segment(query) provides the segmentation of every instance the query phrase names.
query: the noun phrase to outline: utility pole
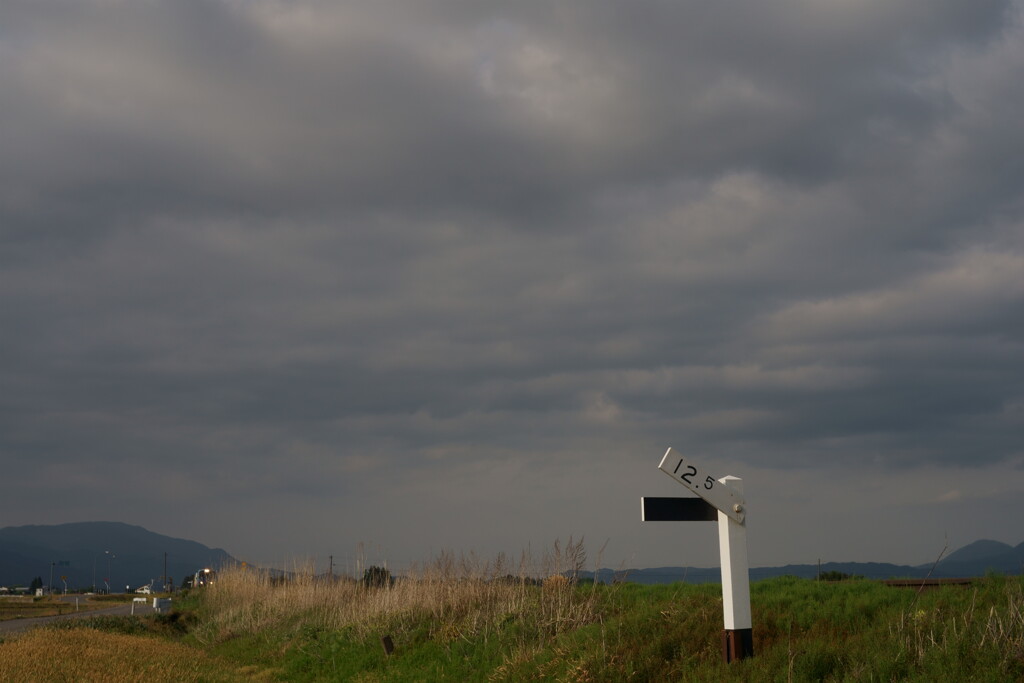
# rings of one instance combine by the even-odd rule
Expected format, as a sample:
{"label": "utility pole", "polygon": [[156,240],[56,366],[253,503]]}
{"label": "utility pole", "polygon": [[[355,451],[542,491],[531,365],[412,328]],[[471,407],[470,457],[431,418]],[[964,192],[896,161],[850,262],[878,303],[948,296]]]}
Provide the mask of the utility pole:
{"label": "utility pole", "polygon": [[331,583],[333,583],[333,555],[329,555],[329,578]]}
{"label": "utility pole", "polygon": [[161,586],[163,592],[167,590],[167,552],[164,552],[164,558],[163,571],[162,582]]}

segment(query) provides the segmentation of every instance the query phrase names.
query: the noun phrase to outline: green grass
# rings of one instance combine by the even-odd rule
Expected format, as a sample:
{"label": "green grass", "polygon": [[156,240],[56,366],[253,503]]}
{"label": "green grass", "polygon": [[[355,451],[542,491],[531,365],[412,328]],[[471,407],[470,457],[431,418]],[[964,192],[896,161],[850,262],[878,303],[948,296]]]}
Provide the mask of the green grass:
{"label": "green grass", "polygon": [[[860,579],[830,583],[791,578],[772,579],[751,585],[755,658],[724,665],[721,660],[722,605],[719,585],[576,585],[552,578],[543,587],[527,581],[495,581],[480,573],[427,575],[387,588],[368,588],[354,581],[325,584],[308,577],[280,585],[251,572],[223,572],[221,583],[175,600],[176,611],[153,619],[91,619],[90,628],[126,637],[159,638],[201,658],[211,680],[246,679],[300,681],[408,682],[413,681],[580,681],[593,683],[628,681],[1024,681],[1024,578],[990,576],[969,587],[951,586],[919,592]],[[380,641],[385,634],[394,640],[394,654],[387,655]]]}
{"label": "green grass", "polygon": [[[788,577],[764,581],[752,585],[755,658],[730,664],[721,663],[722,610],[719,585],[706,585],[562,587],[558,601],[589,606],[584,616],[560,624],[538,614],[546,589],[524,585],[519,588],[537,600],[497,618],[479,588],[462,587],[474,597],[442,611],[367,615],[365,620],[332,627],[313,614],[297,615],[210,643],[210,652],[239,661],[259,661],[280,680],[297,681],[805,681],[1007,681],[1024,680],[1024,597],[1021,578],[988,577],[972,587],[948,587],[921,592],[860,580],[828,584]],[[379,638],[390,634],[397,648],[391,656],[386,655]]]}

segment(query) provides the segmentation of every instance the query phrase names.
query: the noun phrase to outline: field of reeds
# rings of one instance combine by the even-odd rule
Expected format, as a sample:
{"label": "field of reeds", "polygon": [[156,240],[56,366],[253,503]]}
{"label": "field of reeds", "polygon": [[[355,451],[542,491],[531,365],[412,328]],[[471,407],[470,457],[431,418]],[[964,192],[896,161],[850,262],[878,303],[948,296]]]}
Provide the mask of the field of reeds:
{"label": "field of reeds", "polygon": [[[786,577],[752,584],[755,657],[725,665],[721,660],[722,607],[719,585],[600,585],[567,579],[586,557],[581,544],[570,543],[539,571],[524,558],[512,564],[502,556],[490,562],[447,554],[393,581],[365,582],[356,577],[330,580],[300,568],[285,578],[249,568],[224,569],[215,585],[192,591],[171,615],[134,622],[112,619],[105,624],[41,632],[0,644],[0,680],[140,680],[144,678],[32,677],[29,668],[10,678],[11,662],[26,662],[32,639],[75,640],[71,650],[87,651],[91,642],[105,643],[112,671],[134,671],[132,648],[107,636],[137,639],[136,652],[160,652],[168,658],[163,667],[181,674],[176,680],[386,681],[1015,681],[1024,680],[1024,582],[1021,577],[989,576],[970,585],[921,590],[891,587],[869,580],[822,582]],[[68,651],[61,656],[72,669],[81,658]]]}

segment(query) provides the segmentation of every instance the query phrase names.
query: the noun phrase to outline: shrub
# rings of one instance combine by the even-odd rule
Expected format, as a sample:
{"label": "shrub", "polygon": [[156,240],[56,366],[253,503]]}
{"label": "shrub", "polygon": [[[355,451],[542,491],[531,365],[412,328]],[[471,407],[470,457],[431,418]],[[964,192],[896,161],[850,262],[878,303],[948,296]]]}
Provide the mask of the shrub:
{"label": "shrub", "polygon": [[363,580],[363,585],[369,588],[374,588],[389,587],[393,580],[389,571],[385,568],[377,566],[371,566],[364,571]]}

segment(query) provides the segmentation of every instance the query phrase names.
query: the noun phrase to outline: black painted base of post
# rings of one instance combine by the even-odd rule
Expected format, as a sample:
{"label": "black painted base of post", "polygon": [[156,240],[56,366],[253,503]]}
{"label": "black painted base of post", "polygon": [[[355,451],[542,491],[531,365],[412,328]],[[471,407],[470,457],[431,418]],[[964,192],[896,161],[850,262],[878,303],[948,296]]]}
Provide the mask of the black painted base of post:
{"label": "black painted base of post", "polygon": [[722,649],[724,662],[728,663],[732,661],[746,658],[754,656],[753,647],[752,628],[745,629],[726,629],[722,631]]}

